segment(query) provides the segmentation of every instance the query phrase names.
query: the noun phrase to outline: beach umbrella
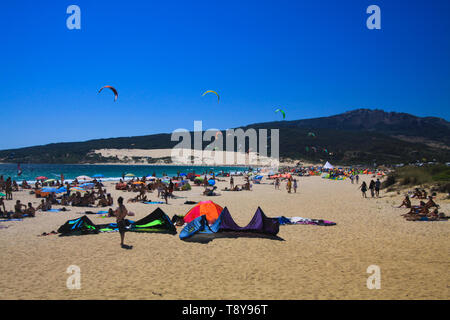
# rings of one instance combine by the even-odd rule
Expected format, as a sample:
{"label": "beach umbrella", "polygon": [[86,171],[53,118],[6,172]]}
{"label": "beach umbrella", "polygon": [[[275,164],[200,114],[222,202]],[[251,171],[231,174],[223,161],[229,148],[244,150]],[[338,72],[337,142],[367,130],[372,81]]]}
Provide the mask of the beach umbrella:
{"label": "beach umbrella", "polygon": [[46,188],[42,188],[41,191],[41,192],[48,193],[54,193],[52,192],[56,193],[57,191],[57,189],[56,188],[48,187],[44,187]]}
{"label": "beach umbrella", "polygon": [[59,194],[59,193],[63,193],[67,192],[67,189],[64,187],[59,187],[61,188],[57,189],[56,193]]}
{"label": "beach umbrella", "polygon": [[43,176],[38,176],[40,177],[36,177],[36,180],[44,180],[49,179],[47,177]]}
{"label": "beach umbrella", "polygon": [[185,173],[180,173],[180,176],[187,176],[187,174]]}
{"label": "beach umbrella", "polygon": [[128,173],[124,176],[127,177],[134,177],[136,176],[132,173]]}
{"label": "beach umbrella", "polygon": [[81,180],[88,181],[92,180],[92,178],[88,176],[84,175],[83,175],[76,177],[77,180]]}
{"label": "beach umbrella", "polygon": [[48,179],[43,182],[53,182],[57,180],[54,179]]}
{"label": "beach umbrella", "polygon": [[72,191],[81,192],[85,192],[87,191],[79,187],[74,187],[70,189]]}

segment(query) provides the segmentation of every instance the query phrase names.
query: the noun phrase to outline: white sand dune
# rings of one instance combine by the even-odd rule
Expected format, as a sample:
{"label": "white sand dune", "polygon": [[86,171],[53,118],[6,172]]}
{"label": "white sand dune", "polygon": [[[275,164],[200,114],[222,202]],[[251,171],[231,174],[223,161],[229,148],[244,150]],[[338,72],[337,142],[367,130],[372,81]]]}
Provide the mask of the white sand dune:
{"label": "white sand dune", "polygon": [[[242,226],[248,223],[259,205],[268,216],[297,216],[335,221],[337,226],[290,225],[280,227],[279,235],[284,241],[256,238],[216,239],[206,244],[182,242],[177,235],[126,233],[126,243],[133,246],[132,250],[120,249],[118,233],[65,237],[52,236],[39,237],[40,233],[55,230],[66,221],[79,216],[86,208],[71,208],[67,213],[38,213],[36,218],[15,222],[0,222],[8,229],[0,229],[0,291],[3,299],[449,299],[450,265],[449,222],[409,222],[399,215],[407,210],[392,208],[401,202],[401,195],[384,196],[379,199],[363,199],[356,186],[347,181],[332,181],[314,177],[301,177],[297,194],[288,194],[283,187],[279,191],[263,180],[263,184],[253,186],[254,191],[224,192],[215,197],[201,196],[203,187],[193,187],[191,191],[174,193],[182,198],[159,206],[170,216],[186,213],[192,206],[182,204],[187,200],[212,200],[223,206],[227,206],[236,222]],[[66,287],[67,269],[71,264],[81,267],[81,290],[70,290]],[[381,269],[381,290],[369,290],[366,285],[368,265],[378,265]],[[152,212],[158,205],[126,204],[137,215],[129,219],[136,220]],[[25,192],[14,193],[14,198],[37,204],[39,200]],[[136,194],[114,190],[112,183],[108,183],[108,189],[116,200],[120,194],[128,199]],[[115,222],[110,218],[102,218],[90,215],[94,223]],[[447,215],[450,207],[449,201],[437,200]],[[219,190],[228,185],[228,180],[218,183]],[[152,201],[157,200],[153,192],[147,195]],[[11,209],[14,201],[7,201],[7,208]],[[242,178],[236,178],[238,183],[243,183]]]}

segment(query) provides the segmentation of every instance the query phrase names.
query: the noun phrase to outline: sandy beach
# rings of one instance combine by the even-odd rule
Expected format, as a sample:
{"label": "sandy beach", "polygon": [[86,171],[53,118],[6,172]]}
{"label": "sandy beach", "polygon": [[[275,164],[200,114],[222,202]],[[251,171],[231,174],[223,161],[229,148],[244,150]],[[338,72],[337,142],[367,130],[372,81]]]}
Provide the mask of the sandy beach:
{"label": "sandy beach", "polygon": [[[401,203],[402,195],[382,193],[380,199],[363,199],[355,184],[346,181],[332,181],[315,177],[300,177],[298,193],[288,194],[282,182],[281,190],[274,190],[274,186],[264,179],[262,184],[253,185],[253,191],[229,192],[219,191],[221,196],[209,197],[201,195],[203,187],[193,187],[191,191],[175,192],[180,199],[169,200],[169,205],[126,204],[128,209],[137,215],[128,219],[135,221],[147,215],[159,206],[171,217],[175,214],[184,214],[193,206],[183,204],[187,200],[197,201],[211,200],[228,209],[236,222],[242,226],[247,225],[259,205],[270,218],[276,216],[318,218],[337,222],[336,226],[293,225],[281,226],[278,236],[284,241],[258,238],[216,239],[206,244],[182,242],[178,235],[126,233],[126,243],[133,246],[132,251],[120,248],[118,233],[64,237],[37,235],[55,230],[66,221],[77,217],[88,208],[70,207],[70,212],[50,213],[38,212],[36,217],[21,221],[1,222],[5,229],[0,229],[0,291],[3,299],[449,299],[449,222],[409,222],[399,215],[407,211],[392,207]],[[66,287],[67,269],[72,264],[81,268],[81,290],[70,290]],[[381,271],[381,289],[369,290],[365,284],[369,275],[366,271],[369,265],[378,265]],[[14,192],[14,199],[20,199],[24,203],[31,201],[36,205],[40,201],[27,191]],[[136,194],[114,190],[113,182],[107,182],[107,188],[116,200],[121,194],[127,200]],[[90,214],[90,219],[95,223],[115,222],[115,218],[101,218]],[[450,202],[437,198],[444,213],[449,213]],[[227,177],[225,182],[218,182],[219,190],[229,185]],[[148,198],[155,202],[156,194],[148,192]],[[6,201],[8,210],[13,206],[13,201]],[[235,183],[243,183],[243,178],[238,177]],[[362,179],[368,181],[372,177],[364,175]]]}

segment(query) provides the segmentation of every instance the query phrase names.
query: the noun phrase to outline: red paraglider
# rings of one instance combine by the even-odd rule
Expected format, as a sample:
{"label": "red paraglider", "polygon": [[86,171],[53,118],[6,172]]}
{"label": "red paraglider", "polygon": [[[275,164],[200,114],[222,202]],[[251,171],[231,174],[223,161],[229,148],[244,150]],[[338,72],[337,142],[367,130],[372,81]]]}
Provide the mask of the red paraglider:
{"label": "red paraglider", "polygon": [[118,92],[117,91],[114,87],[107,85],[103,87],[99,90],[98,94],[99,93],[105,88],[108,88],[113,91],[113,92],[115,96],[114,101],[117,101],[118,96]]}

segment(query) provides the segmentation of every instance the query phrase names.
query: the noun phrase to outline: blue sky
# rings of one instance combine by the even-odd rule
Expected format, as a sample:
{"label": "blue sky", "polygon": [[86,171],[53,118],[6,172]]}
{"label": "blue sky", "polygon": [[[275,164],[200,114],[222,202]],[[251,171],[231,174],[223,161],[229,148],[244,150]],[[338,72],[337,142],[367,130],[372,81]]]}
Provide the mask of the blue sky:
{"label": "blue sky", "polygon": [[[343,1],[321,0],[263,1],[232,0],[220,1],[134,1],[90,1],[72,0],[68,1],[10,1],[2,3],[0,13],[0,34],[2,41],[0,83],[1,136],[0,149],[4,149],[59,142],[170,132],[178,128],[193,130],[193,120],[202,120],[204,129],[215,128],[224,129],[259,122],[279,120],[281,116],[274,110],[281,107],[286,111],[286,120],[291,120],[332,115],[358,108],[374,108],[449,119],[450,93],[450,50],[449,23],[450,1],[351,0]],[[381,8],[381,30],[366,29],[366,8],[373,3]],[[70,30],[66,28],[67,6],[77,4],[81,10],[81,30]],[[119,90],[119,99],[114,103],[112,93],[106,90],[98,95],[97,91],[104,85],[112,85]],[[200,96],[209,89],[219,92],[221,100],[218,105],[215,95]]]}

